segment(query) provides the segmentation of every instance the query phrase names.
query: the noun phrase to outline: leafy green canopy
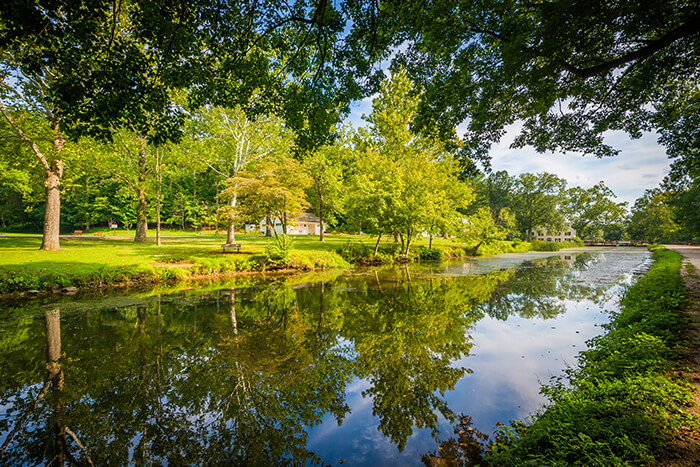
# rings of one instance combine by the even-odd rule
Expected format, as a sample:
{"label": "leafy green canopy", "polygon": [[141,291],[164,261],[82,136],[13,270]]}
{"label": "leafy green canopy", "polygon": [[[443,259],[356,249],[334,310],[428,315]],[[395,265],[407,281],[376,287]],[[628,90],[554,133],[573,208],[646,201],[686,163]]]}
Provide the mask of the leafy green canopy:
{"label": "leafy green canopy", "polygon": [[697,106],[699,100],[697,74],[700,43],[700,3],[696,0],[653,0],[627,1],[559,0],[542,2],[512,1],[423,0],[415,2],[383,2],[377,10],[378,26],[366,41],[402,48],[396,59],[424,91],[416,122],[417,126],[450,140],[457,125],[467,123],[462,156],[487,160],[488,147],[501,138],[507,126],[522,120],[522,129],[513,146],[533,145],[537,150],[578,151],[604,157],[619,152],[603,142],[605,131],[621,130],[636,138],[644,132],[655,128],[662,136],[662,141],[681,155],[692,149],[693,117],[687,110]]}
{"label": "leafy green canopy", "polygon": [[66,132],[75,137],[87,134],[109,137],[112,127],[125,125],[140,134],[150,134],[153,141],[177,138],[183,117],[182,107],[172,104],[176,88],[188,88],[193,106],[209,103],[231,106],[239,103],[252,115],[262,113],[279,113],[297,132],[301,145],[312,145],[326,134],[350,101],[359,97],[377,83],[366,61],[367,50],[352,46],[352,25],[333,4],[325,0],[222,2],[215,0],[176,2],[164,0],[89,1],[40,1],[9,0],[0,11],[0,74],[8,88],[26,79],[45,83],[48,90],[45,96],[61,114],[60,124]]}

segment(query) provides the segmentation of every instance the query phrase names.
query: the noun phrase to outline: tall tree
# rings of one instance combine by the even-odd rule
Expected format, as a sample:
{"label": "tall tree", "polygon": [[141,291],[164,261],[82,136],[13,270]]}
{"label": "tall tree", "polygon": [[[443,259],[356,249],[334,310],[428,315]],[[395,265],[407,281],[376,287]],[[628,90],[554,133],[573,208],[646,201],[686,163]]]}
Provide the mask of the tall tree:
{"label": "tall tree", "polygon": [[[228,181],[229,186],[222,194],[227,197],[240,195],[242,198],[241,209],[243,217],[257,223],[261,219],[266,219],[266,233],[273,233],[279,244],[286,244],[286,238],[288,226],[301,212],[304,206],[306,190],[310,184],[310,179],[304,172],[299,162],[281,153],[277,157],[264,160]],[[277,219],[281,225],[283,237],[280,237],[275,226]]]}
{"label": "tall tree", "polygon": [[515,181],[514,205],[514,213],[520,229],[528,241],[531,240],[534,227],[545,227],[555,230],[563,228],[564,217],[560,207],[562,196],[566,186],[566,181],[553,174],[544,172],[537,174],[526,173],[519,175]]}
{"label": "tall tree", "polygon": [[654,243],[666,241],[675,241],[678,230],[678,226],[673,219],[673,212],[671,207],[668,203],[668,194],[658,188],[646,190],[643,196],[636,200],[632,209],[632,213],[628,230],[631,237],[636,240],[642,240]]}
{"label": "tall tree", "polygon": [[266,158],[280,157],[291,149],[293,134],[285,128],[280,119],[272,117],[261,117],[250,121],[240,105],[230,110],[222,107],[213,107],[202,112],[198,115],[199,122],[195,122],[197,132],[195,137],[200,139],[201,143],[192,149],[203,162],[220,176],[223,181],[228,181],[227,193],[229,205],[225,211],[227,230],[227,243],[235,243],[236,210],[239,198],[236,184],[239,176],[252,165],[261,162]]}
{"label": "tall tree", "polygon": [[604,231],[609,226],[620,224],[625,216],[626,212],[626,203],[617,203],[612,199],[616,197],[611,189],[605,186],[605,182],[601,181],[589,189],[578,187],[569,188],[566,192],[563,205],[564,211],[580,238],[585,238],[593,231]]}
{"label": "tall tree", "polygon": [[[45,171],[47,202],[43,249],[58,249],[60,206],[59,184],[64,170],[61,154],[66,135],[76,138],[88,135],[109,139],[115,128],[126,127],[157,145],[176,135],[182,119],[181,107],[171,105],[174,88],[190,88],[189,101],[195,107],[208,103],[245,106],[251,114],[277,113],[294,128],[301,146],[314,146],[325,140],[329,128],[349,110],[349,102],[375,89],[377,72],[368,65],[368,57],[376,57],[383,51],[356,48],[355,24],[351,19],[366,10],[361,5],[348,7],[345,15],[328,0],[301,0],[291,5],[275,0],[227,3],[224,8],[217,0],[173,3],[166,0],[91,1],[89,7],[83,2],[62,2],[13,0],[0,10],[0,110],[17,134],[32,149]],[[17,105],[45,114],[50,144],[43,146],[16,124],[12,113]]]}
{"label": "tall tree", "polygon": [[435,140],[414,134],[410,128],[410,123],[414,118],[418,97],[408,76],[401,68],[382,82],[380,94],[374,99],[372,113],[366,118],[370,124],[370,132],[364,136],[365,142],[358,146],[357,164],[350,204],[355,211],[353,215],[369,223],[378,230],[377,247],[382,234],[392,232],[401,237],[404,255],[408,255],[413,238],[424,231],[449,222],[459,217],[457,208],[473,199],[473,191],[457,179],[457,167],[453,160]]}
{"label": "tall tree", "polygon": [[[17,64],[11,62],[9,65],[4,63],[0,64],[0,110],[16,137],[28,145],[40,164],[44,171],[45,203],[44,225],[41,249],[51,251],[60,249],[59,237],[60,231],[60,183],[63,173],[62,151],[65,143],[65,136],[61,126],[61,113],[53,103],[50,94],[52,84],[60,77],[47,67],[41,68],[39,73],[27,76],[17,68]],[[46,141],[45,134],[31,134],[26,127],[19,125],[19,119],[15,116],[18,110],[41,115],[45,121],[47,133],[51,134],[50,140]],[[15,86],[8,84],[15,82]]]}
{"label": "tall tree", "polygon": [[308,199],[313,210],[318,214],[320,221],[320,241],[324,241],[326,221],[329,215],[341,208],[343,201],[343,191],[344,171],[348,149],[341,141],[334,144],[321,146],[304,159],[304,166],[311,180],[311,185],[308,191]]}

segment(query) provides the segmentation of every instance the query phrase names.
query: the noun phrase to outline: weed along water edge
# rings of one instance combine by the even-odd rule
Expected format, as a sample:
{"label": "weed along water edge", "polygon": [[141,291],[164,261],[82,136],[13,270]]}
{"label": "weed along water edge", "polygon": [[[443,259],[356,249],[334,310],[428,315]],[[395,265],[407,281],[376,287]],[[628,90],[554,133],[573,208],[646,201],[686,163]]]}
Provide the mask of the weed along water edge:
{"label": "weed along water edge", "polygon": [[601,333],[610,311],[617,312],[622,291],[650,266],[650,254],[642,249],[618,248],[613,251],[551,252],[545,257],[497,257],[273,277],[249,276],[203,284],[188,282],[177,291],[164,287],[132,294],[107,292],[79,297],[46,296],[30,300],[4,302],[0,330],[2,385],[0,405],[1,464],[44,464],[58,455],[96,464],[137,463],[145,457],[163,463],[278,464],[282,462],[363,465],[420,465],[453,437],[456,426],[493,435],[499,423],[526,419],[546,402],[538,389],[553,376],[562,376],[588,341]]}

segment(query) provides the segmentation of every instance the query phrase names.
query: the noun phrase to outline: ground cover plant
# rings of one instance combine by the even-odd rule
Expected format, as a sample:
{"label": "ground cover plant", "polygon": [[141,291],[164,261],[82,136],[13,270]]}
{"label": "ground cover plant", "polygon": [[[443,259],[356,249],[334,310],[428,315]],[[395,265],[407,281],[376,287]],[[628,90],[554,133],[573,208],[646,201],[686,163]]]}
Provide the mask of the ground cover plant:
{"label": "ground cover plant", "polygon": [[646,275],[628,289],[621,303],[621,308],[606,327],[608,332],[589,341],[590,349],[580,353],[578,366],[567,371],[566,378],[555,381],[542,389],[552,404],[528,423],[514,422],[510,427],[502,425],[488,457],[492,465],[636,465],[649,463],[664,453],[664,448],[682,426],[694,423],[682,410],[691,401],[689,387],[671,373],[687,320],[684,310],[687,300],[687,290],[680,275],[681,256],[669,250],[657,249],[654,253],[655,262]]}
{"label": "ground cover plant", "polygon": [[[324,243],[313,236],[294,236],[287,251],[282,251],[273,239],[258,235],[237,235],[238,240],[243,246],[240,253],[223,254],[220,247],[225,238],[222,234],[204,231],[196,234],[190,231],[169,230],[162,232],[163,244],[159,247],[153,242],[135,243],[126,232],[107,233],[99,231],[62,239],[62,249],[48,254],[39,250],[41,237],[29,235],[0,235],[0,294],[36,290],[54,290],[69,287],[90,287],[132,282],[154,283],[188,278],[244,272],[259,272],[282,269],[311,270],[349,267],[354,264],[366,264],[372,258],[376,237],[368,235],[328,234]],[[434,238],[429,249],[429,239],[420,238],[415,241],[417,246],[407,260],[444,259],[467,256],[471,248],[453,239]],[[501,241],[482,246],[479,250],[479,255],[528,251],[530,244]],[[390,238],[381,242],[376,263],[388,263],[402,258],[400,246]]]}

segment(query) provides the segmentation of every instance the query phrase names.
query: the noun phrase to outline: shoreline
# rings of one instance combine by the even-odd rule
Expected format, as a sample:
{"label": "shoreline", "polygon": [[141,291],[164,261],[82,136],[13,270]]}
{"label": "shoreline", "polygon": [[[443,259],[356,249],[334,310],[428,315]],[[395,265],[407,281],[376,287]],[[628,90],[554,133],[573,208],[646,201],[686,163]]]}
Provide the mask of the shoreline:
{"label": "shoreline", "polygon": [[[92,292],[154,287],[160,285],[172,285],[182,282],[212,281],[229,278],[255,276],[264,277],[336,271],[347,273],[360,269],[369,269],[394,265],[403,266],[414,264],[428,264],[433,263],[437,260],[421,260],[417,258],[406,260],[401,257],[401,261],[374,263],[376,264],[358,264],[348,263],[344,266],[318,267],[307,268],[300,267],[267,268],[252,270],[229,270],[204,273],[189,273],[190,269],[194,268],[199,265],[190,262],[174,263],[165,263],[161,262],[148,265],[153,271],[148,273],[135,271],[134,275],[124,280],[115,280],[93,283],[81,283],[78,279],[67,285],[43,289],[33,289],[17,290],[0,294],[0,301],[23,300],[51,296],[69,296]],[[473,260],[487,259],[508,255],[526,255],[535,258],[550,256],[573,250],[572,253],[579,253],[587,251],[590,247],[571,246],[557,251],[536,251],[532,250],[500,253],[480,256],[471,256],[467,255],[446,257],[436,261]],[[171,273],[167,271],[183,271],[183,273]],[[113,269],[119,274],[119,267]]]}

